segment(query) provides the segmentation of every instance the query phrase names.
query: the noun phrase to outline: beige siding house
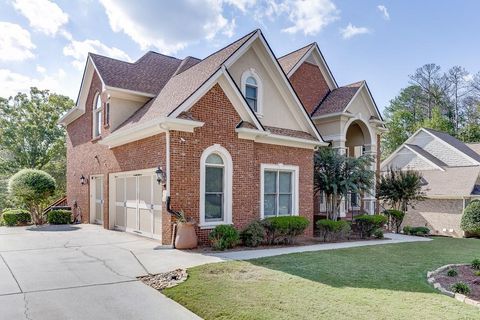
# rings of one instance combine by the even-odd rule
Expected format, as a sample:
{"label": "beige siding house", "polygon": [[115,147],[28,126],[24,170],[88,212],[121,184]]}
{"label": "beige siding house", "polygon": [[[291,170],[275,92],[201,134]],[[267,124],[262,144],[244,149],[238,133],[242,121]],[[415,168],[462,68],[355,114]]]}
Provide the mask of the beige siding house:
{"label": "beige siding house", "polygon": [[468,203],[474,199],[480,199],[480,144],[466,144],[445,133],[423,128],[414,134],[390,156],[382,162],[381,167],[382,172],[387,172],[390,168],[402,170],[414,170],[421,173],[424,181],[423,190],[427,198],[423,201],[419,202],[410,208],[404,221],[404,225],[418,226],[427,226],[436,234],[458,237],[463,236],[463,232],[460,228],[460,223],[463,210]]}

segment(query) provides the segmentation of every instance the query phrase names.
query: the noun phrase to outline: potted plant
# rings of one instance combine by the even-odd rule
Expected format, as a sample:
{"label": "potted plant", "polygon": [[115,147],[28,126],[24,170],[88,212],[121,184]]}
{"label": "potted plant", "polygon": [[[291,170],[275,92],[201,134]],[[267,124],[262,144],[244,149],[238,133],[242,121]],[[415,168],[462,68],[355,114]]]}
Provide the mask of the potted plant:
{"label": "potted plant", "polygon": [[195,229],[195,222],[187,219],[183,211],[181,209],[176,216],[177,221],[176,225],[175,248],[180,249],[192,249],[196,248],[198,244],[198,240]]}

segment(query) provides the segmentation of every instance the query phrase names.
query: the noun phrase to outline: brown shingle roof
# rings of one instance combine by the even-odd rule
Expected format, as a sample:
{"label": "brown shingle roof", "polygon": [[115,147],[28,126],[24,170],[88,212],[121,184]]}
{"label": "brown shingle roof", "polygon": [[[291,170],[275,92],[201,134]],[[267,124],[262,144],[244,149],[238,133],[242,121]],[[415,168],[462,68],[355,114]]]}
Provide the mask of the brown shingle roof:
{"label": "brown shingle roof", "polygon": [[122,130],[132,126],[158,117],[167,116],[172,112],[201,87],[203,83],[207,81],[221,66],[230,56],[253,36],[257,31],[257,29],[224,48],[216,52],[184,71],[171,78],[152,103],[148,103],[131,116],[118,130]]}
{"label": "brown shingle roof", "polygon": [[280,64],[285,73],[288,74],[294,67],[310,49],[311,47],[315,45],[315,43],[312,43],[302,48],[298,49],[279,58],[278,57],[278,61]]}
{"label": "brown shingle roof", "polygon": [[201,61],[202,60],[194,57],[188,56],[183,60],[177,69],[174,74],[174,76],[183,72]]}
{"label": "brown shingle roof", "polygon": [[469,196],[474,191],[477,179],[480,173],[480,166],[473,166],[469,167],[455,167],[445,168],[445,171],[435,170],[427,170],[421,171],[423,178],[428,184],[421,188],[424,190],[427,196]]}
{"label": "brown shingle roof", "polygon": [[133,63],[118,60],[91,53],[89,55],[93,61],[105,85],[123,89],[131,90],[155,95],[159,93],[177,69],[182,61],[179,59],[150,51]]}
{"label": "brown shingle roof", "polygon": [[324,115],[332,113],[338,113],[344,110],[355,95],[364,82],[365,81],[359,81],[346,86],[340,87],[331,91],[314,111],[311,116],[314,117]]}
{"label": "brown shingle roof", "polygon": [[438,166],[442,167],[446,167],[447,165],[442,161],[419,146],[418,145],[410,144],[406,144],[406,145],[425,158],[434,163]]}

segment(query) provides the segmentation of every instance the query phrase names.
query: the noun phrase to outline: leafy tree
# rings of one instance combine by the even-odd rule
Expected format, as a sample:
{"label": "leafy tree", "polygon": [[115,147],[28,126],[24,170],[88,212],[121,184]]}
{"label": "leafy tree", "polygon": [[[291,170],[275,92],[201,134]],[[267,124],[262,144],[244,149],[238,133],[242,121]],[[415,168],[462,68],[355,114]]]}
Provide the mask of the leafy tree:
{"label": "leafy tree", "polygon": [[407,211],[409,205],[413,205],[416,201],[420,201],[424,200],[424,194],[422,190],[422,177],[420,173],[416,171],[406,171],[389,169],[388,173],[381,176],[377,185],[377,197],[395,210]]}
{"label": "leafy tree", "polygon": [[468,143],[475,142],[479,142],[480,140],[480,124],[468,124],[462,128],[459,133],[458,136],[462,141]]}
{"label": "leafy tree", "polygon": [[421,123],[417,125],[418,128],[422,127],[444,132],[451,134],[454,134],[454,127],[453,123],[448,120],[441,112],[439,108],[435,107],[432,111],[432,115],[430,119],[426,119]]}
{"label": "leafy tree", "polygon": [[0,99],[0,176],[8,176],[23,168],[41,169],[49,172],[59,180],[59,192],[63,193],[65,186],[66,150],[65,143],[65,130],[57,122],[63,113],[73,107],[74,102],[68,97],[51,93],[47,90],[40,90],[32,87],[29,94],[20,93],[8,99]]}
{"label": "leafy tree", "polygon": [[55,181],[52,176],[45,172],[40,170],[30,169],[23,169],[11,177],[9,181],[9,191],[12,197],[16,202],[19,205],[28,209],[31,213],[32,219],[35,224],[43,224],[43,210],[49,198],[53,195],[56,186]]}
{"label": "leafy tree", "polygon": [[374,184],[374,179],[375,175],[372,169],[373,158],[369,155],[364,155],[358,158],[348,157],[339,153],[335,150],[331,148],[321,148],[316,151],[314,158],[314,191],[316,195],[319,192],[324,192],[326,196],[328,212],[326,217],[334,220],[338,219],[340,211],[340,206],[343,200],[346,199],[349,193],[365,193],[370,191]]}

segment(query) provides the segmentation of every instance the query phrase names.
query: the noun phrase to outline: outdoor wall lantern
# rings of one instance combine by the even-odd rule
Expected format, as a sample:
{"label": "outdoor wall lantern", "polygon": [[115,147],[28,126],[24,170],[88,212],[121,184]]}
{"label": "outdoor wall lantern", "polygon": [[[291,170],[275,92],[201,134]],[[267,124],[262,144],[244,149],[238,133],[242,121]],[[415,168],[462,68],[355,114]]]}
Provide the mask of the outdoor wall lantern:
{"label": "outdoor wall lantern", "polygon": [[86,183],[86,179],[84,175],[82,174],[80,178],[80,181],[81,185],[85,185]]}
{"label": "outdoor wall lantern", "polygon": [[157,169],[156,169],[155,173],[157,177],[157,179],[156,179],[158,184],[162,184],[165,180],[165,174],[161,167],[159,165]]}

